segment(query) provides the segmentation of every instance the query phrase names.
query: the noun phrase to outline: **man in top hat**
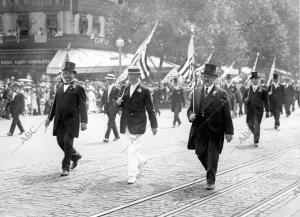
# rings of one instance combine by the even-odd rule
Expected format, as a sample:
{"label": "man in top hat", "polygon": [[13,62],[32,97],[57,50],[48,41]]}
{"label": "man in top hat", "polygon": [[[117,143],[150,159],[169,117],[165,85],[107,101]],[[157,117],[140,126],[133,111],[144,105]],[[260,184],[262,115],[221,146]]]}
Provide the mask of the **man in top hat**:
{"label": "man in top hat", "polygon": [[277,129],[280,125],[280,114],[282,111],[282,107],[284,103],[285,92],[284,87],[283,85],[279,83],[279,81],[278,74],[274,74],[273,77],[273,81],[270,86],[269,85],[268,91],[270,106],[270,110],[275,120],[274,128]]}
{"label": "man in top hat", "polygon": [[250,76],[251,84],[249,87],[245,92],[243,97],[243,101],[244,101],[247,109],[246,112],[246,121],[248,126],[250,130],[254,135],[254,143],[255,147],[257,147],[260,139],[260,126],[263,115],[264,109],[265,106],[266,116],[268,119],[269,115],[269,105],[267,89],[263,88],[260,84],[260,77],[257,72],[251,72],[251,78]]}
{"label": "man in top hat", "polygon": [[120,138],[115,121],[116,115],[118,111],[118,107],[116,103],[116,101],[120,93],[120,92],[119,88],[114,85],[115,77],[113,74],[108,74],[105,78],[107,82],[108,86],[108,87],[103,93],[101,100],[101,104],[100,108],[104,107],[104,113],[107,114],[108,118],[107,128],[103,142],[109,142],[109,136],[112,128],[115,137],[114,141],[118,140]]}
{"label": "man in top hat", "polygon": [[292,106],[295,95],[295,92],[293,84],[292,84],[288,78],[287,77],[286,82],[284,86],[284,97],[285,95],[284,103],[285,105],[286,117],[289,117],[291,114],[291,106]]}
{"label": "man in top hat", "polygon": [[19,115],[23,113],[25,110],[25,98],[23,94],[21,93],[20,89],[20,85],[18,82],[14,82],[12,85],[12,96],[9,107],[13,118],[11,126],[8,134],[6,135],[11,136],[15,133],[14,132],[15,128],[17,125],[20,131],[20,135],[25,131],[23,127],[19,118]]}
{"label": "man in top hat", "polygon": [[234,130],[230,110],[229,100],[226,91],[214,84],[215,80],[217,79],[216,66],[212,64],[205,64],[205,68],[202,74],[203,86],[195,89],[191,99],[191,103],[188,109],[187,114],[189,120],[192,124],[189,136],[188,149],[195,150],[195,152],[206,171],[207,184],[206,189],[210,190],[214,188],[217,170],[218,166],[219,156],[222,150],[225,136],[228,143],[231,141],[234,133]]}
{"label": "man in top hat", "polygon": [[151,126],[153,135],[157,134],[157,120],[156,118],[152,100],[150,90],[141,84],[139,80],[140,76],[140,69],[137,67],[130,67],[128,70],[128,77],[130,85],[126,86],[121,95],[117,100],[117,104],[122,107],[122,113],[120,123],[120,131],[123,135],[126,133],[129,144],[127,148],[128,154],[128,184],[132,184],[136,182],[137,177],[142,171],[145,165],[146,161],[142,156],[139,151],[142,144],[142,136],[146,130],[146,111],[147,111]]}
{"label": "man in top hat", "polygon": [[174,128],[176,126],[176,122],[178,122],[179,127],[181,125],[181,121],[179,115],[180,111],[181,113],[182,105],[185,107],[185,102],[184,95],[182,87],[179,86],[177,78],[174,78],[174,84],[171,90],[170,99],[171,97],[171,110],[174,114],[173,125]]}
{"label": "man in top hat", "polygon": [[74,78],[76,73],[75,68],[75,64],[72,62],[65,62],[65,65],[62,71],[62,77],[63,83],[58,88],[56,92],[54,102],[50,113],[45,123],[46,128],[54,118],[53,135],[57,137],[57,142],[60,147],[64,152],[64,157],[62,163],[62,171],[61,176],[65,176],[69,175],[70,165],[71,159],[73,162],[71,168],[74,169],[77,165],[78,161],[82,156],[77,152],[73,146],[74,138],[77,138],[79,134],[79,127],[83,131],[87,129],[87,122],[88,120],[86,106],[86,94],[84,88],[79,85],[75,83]]}

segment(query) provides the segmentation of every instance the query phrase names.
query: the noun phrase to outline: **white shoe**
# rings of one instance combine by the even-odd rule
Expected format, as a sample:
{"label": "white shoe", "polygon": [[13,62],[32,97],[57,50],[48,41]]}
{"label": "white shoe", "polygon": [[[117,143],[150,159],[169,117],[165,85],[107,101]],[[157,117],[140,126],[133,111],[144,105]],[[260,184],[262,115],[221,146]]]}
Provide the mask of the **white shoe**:
{"label": "white shoe", "polygon": [[130,176],[127,183],[130,184],[134,184],[136,181],[136,177],[135,176],[131,176],[131,178]]}
{"label": "white shoe", "polygon": [[148,161],[144,160],[140,162],[138,166],[139,171],[138,174],[138,175],[142,175],[144,168],[147,162]]}

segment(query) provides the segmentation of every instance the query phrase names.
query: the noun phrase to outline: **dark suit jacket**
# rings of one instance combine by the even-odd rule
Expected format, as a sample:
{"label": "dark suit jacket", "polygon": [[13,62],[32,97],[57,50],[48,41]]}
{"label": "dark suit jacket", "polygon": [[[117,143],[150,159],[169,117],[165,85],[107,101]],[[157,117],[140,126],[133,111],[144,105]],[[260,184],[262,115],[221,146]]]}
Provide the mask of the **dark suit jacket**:
{"label": "dark suit jacket", "polygon": [[[223,146],[224,138],[224,134],[234,135],[234,130],[230,110],[229,102],[228,97],[226,91],[215,85],[211,91],[205,98],[203,86],[194,90],[195,97],[192,96],[191,103],[188,109],[187,113],[188,119],[192,113],[196,114],[196,119],[192,123],[190,132],[188,145],[188,149],[195,149],[195,146],[198,141],[197,138],[200,138],[195,134],[199,134],[213,137],[218,136],[223,141],[218,142],[220,146],[219,151],[221,152]],[[193,99],[195,99],[194,107],[195,111],[193,112]]]}
{"label": "dark suit jacket", "polygon": [[153,92],[152,98],[153,96],[153,102],[154,106],[158,106],[160,104],[162,97],[162,93],[161,89],[157,88],[155,88]]}
{"label": "dark suit jacket", "polygon": [[264,88],[260,86],[259,86],[254,94],[252,84],[245,92],[243,97],[243,101],[244,101],[247,107],[247,114],[246,121],[247,123],[254,120],[254,117],[256,117],[260,124],[263,116],[264,109],[268,112],[269,112],[269,108],[268,91]]}
{"label": "dark suit jacket", "polygon": [[176,110],[180,112],[181,112],[182,105],[181,105],[182,103],[184,107],[185,106],[185,102],[184,98],[183,89],[181,88],[173,88],[170,96],[171,100],[171,111],[174,112]]}
{"label": "dark suit jacket", "polygon": [[280,84],[279,85],[276,89],[273,83],[268,89],[269,92],[272,92],[272,95],[269,96],[270,108],[271,112],[274,113],[277,108],[281,113],[282,109],[282,105],[284,104],[285,93],[284,86]]}
{"label": "dark suit jacket", "polygon": [[18,93],[18,95],[17,93],[10,103],[10,111],[13,116],[18,114],[18,115],[25,111],[25,98],[23,94],[22,93]]}
{"label": "dark suit jacket", "polygon": [[286,87],[285,85],[285,89],[284,93],[285,97],[284,104],[292,104],[293,99],[295,94],[295,92],[294,88],[292,84],[290,84],[290,85]]}
{"label": "dark suit jacket", "polygon": [[108,94],[108,88],[105,90],[104,91],[101,100],[101,108],[104,107],[104,113],[117,113],[118,109],[118,106],[116,105],[116,101],[115,101],[118,97],[120,93],[120,89],[114,86],[113,86],[111,90],[109,97]]}
{"label": "dark suit jacket", "polygon": [[62,121],[66,127],[67,132],[74,137],[78,137],[79,133],[79,129],[80,123],[87,123],[88,121],[86,106],[86,94],[84,88],[77,84],[73,85],[75,86],[70,85],[68,89],[64,93],[63,89],[63,85],[59,86],[56,92],[55,99],[50,113],[48,117],[51,121],[55,115],[53,133],[54,136],[58,135],[59,133],[57,129],[60,121]]}
{"label": "dark suit jacket", "polygon": [[146,109],[147,111],[151,126],[151,128],[157,128],[157,121],[154,110],[150,90],[141,84],[139,84],[130,98],[130,86],[125,87],[125,91],[123,97],[122,109],[122,113],[120,121],[120,132],[124,135],[127,126],[130,133],[133,134],[144,134],[146,130],[146,125],[147,121],[146,116]]}

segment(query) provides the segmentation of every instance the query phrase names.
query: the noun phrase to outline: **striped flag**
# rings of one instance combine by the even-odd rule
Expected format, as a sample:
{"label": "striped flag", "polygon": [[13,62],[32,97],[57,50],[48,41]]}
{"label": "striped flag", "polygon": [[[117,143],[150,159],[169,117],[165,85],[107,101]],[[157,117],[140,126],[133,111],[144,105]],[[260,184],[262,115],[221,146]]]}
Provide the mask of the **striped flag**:
{"label": "striped flag", "polygon": [[276,57],[274,57],[273,63],[270,70],[269,77],[267,84],[267,86],[270,86],[271,82],[272,81],[275,70],[275,65]]}
{"label": "striped flag", "polygon": [[190,41],[188,46],[187,59],[184,64],[181,65],[178,69],[178,74],[185,78],[185,80],[191,81],[195,76],[194,63],[194,26],[192,26],[191,33],[192,33]]}
{"label": "striped flag", "polygon": [[128,72],[128,67],[135,66],[139,66],[141,71],[141,79],[143,79],[147,77],[151,74],[150,68],[147,64],[147,57],[146,53],[147,49],[147,46],[150,42],[157,27],[157,24],[159,23],[156,23],[150,34],[143,42],[139,47],[133,57],[131,63],[116,80],[116,83],[119,83],[123,81],[127,78]]}

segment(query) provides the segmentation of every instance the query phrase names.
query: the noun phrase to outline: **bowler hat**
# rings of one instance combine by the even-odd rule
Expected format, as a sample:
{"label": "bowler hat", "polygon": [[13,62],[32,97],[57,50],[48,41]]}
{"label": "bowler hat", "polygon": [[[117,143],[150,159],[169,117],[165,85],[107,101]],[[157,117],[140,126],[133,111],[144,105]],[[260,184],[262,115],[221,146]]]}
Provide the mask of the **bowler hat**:
{"label": "bowler hat", "polygon": [[217,77],[218,75],[216,73],[216,65],[212,64],[205,64],[205,66],[204,71],[200,74],[213,76]]}
{"label": "bowler hat", "polygon": [[142,74],[140,72],[140,68],[137,66],[132,66],[128,68],[128,74]]}
{"label": "bowler hat", "polygon": [[258,73],[259,72],[251,72],[251,76],[250,79],[256,78],[260,78],[260,77]]}
{"label": "bowler hat", "polygon": [[67,61],[66,63],[65,61],[64,68],[63,67],[62,71],[70,71],[74,73],[77,73],[77,71],[75,71],[75,63]]}
{"label": "bowler hat", "polygon": [[278,79],[278,74],[274,73],[273,75],[273,79]]}
{"label": "bowler hat", "polygon": [[106,80],[115,80],[116,79],[114,75],[115,74],[107,74],[105,77]]}

